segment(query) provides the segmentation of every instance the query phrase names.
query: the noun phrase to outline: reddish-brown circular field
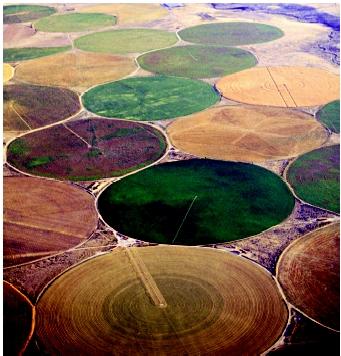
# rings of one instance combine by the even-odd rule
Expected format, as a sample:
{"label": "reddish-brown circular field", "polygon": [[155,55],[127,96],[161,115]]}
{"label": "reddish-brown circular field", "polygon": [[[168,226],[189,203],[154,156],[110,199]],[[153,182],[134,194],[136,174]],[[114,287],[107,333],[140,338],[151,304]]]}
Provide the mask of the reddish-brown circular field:
{"label": "reddish-brown circular field", "polygon": [[123,175],[152,163],[161,158],[165,151],[167,146],[165,137],[156,129],[148,125],[140,123],[106,119],[91,118],[82,120],[72,121],[50,127],[46,129],[29,133],[11,142],[7,150],[7,161],[12,165],[22,171],[34,175],[51,177],[63,180],[72,180],[76,181],[95,180],[106,177]]}
{"label": "reddish-brown circular field", "polygon": [[340,315],[340,268],[339,264],[340,254],[339,224],[337,223],[315,231],[294,242],[284,253],[279,260],[277,270],[278,278],[289,301],[307,315],[317,321],[339,331]]}
{"label": "reddish-brown circular field", "polygon": [[339,85],[340,77],[324,70],[315,68],[295,67],[282,67],[258,67],[239,72],[222,78],[216,84],[217,89],[221,92],[223,96],[229,99],[249,104],[288,107],[315,106],[325,104],[339,98]]}
{"label": "reddish-brown circular field", "polygon": [[263,269],[241,257],[215,249],[177,246],[156,246],[154,247],[117,248],[111,253],[97,257],[79,265],[64,274],[52,283],[42,296],[37,305],[37,329],[38,344],[47,354],[82,355],[237,355],[258,355],[270,347],[280,336],[286,324],[288,315],[286,306],[270,274]]}
{"label": "reddish-brown circular field", "polygon": [[94,199],[90,194],[75,186],[66,183],[29,177],[5,177],[4,182],[4,245],[3,249],[5,266],[14,265],[47,256],[70,248],[77,245],[89,237],[96,227],[98,219]]}

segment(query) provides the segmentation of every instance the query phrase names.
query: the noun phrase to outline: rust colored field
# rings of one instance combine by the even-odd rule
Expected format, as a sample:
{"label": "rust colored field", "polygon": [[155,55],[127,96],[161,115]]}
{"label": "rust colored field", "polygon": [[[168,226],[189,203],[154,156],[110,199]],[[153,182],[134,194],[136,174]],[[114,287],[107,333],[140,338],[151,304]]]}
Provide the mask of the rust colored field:
{"label": "rust colored field", "polygon": [[97,225],[97,214],[93,197],[81,189],[66,183],[44,180],[28,177],[5,177],[4,183],[4,265],[8,266],[29,261],[68,249],[80,243],[90,235]]}
{"label": "rust colored field", "polygon": [[258,107],[236,107],[226,106],[211,109],[176,120],[168,127],[167,131],[172,142],[177,148],[200,157],[249,162],[262,162],[268,160],[282,159],[289,158],[318,147],[325,142],[328,136],[327,131],[310,115],[290,109]]}
{"label": "rust colored field", "polygon": [[32,60],[26,62],[19,65],[16,70],[16,78],[22,81],[35,84],[44,85],[60,86],[70,88],[81,92],[94,85],[113,80],[121,79],[131,73],[136,67],[133,59],[126,56],[120,56],[76,51],[76,52],[63,53],[55,55]]}
{"label": "rust colored field", "polygon": [[216,86],[223,96],[229,99],[249,104],[285,107],[296,107],[322,105],[339,98],[339,76],[330,73],[324,70],[315,68],[293,67],[286,67],[259,67],[243,71],[223,78],[218,81]]}
{"label": "rust colored field", "polygon": [[315,231],[294,242],[284,253],[281,257],[278,263],[277,272],[279,280],[289,301],[305,313],[310,317],[319,322],[334,329],[339,330],[340,316],[340,268],[339,264],[340,252],[339,224],[337,223]]}
{"label": "rust colored field", "polygon": [[3,284],[3,321],[5,326],[3,335],[4,339],[3,350],[3,355],[21,355],[28,343],[33,331],[32,326],[34,315],[33,307],[29,300],[8,282],[4,281]]}
{"label": "rust colored field", "polygon": [[42,349],[49,354],[154,355],[189,355],[210,354],[233,355],[256,355],[270,347],[277,339],[285,327],[288,315],[286,307],[270,274],[249,261],[229,253],[212,249],[174,246],[157,246],[155,247],[131,248],[131,253],[123,248],[81,264],[61,276],[45,291],[37,305],[37,332],[38,342]]}
{"label": "rust colored field", "polygon": [[10,65],[6,63],[4,63],[3,66],[3,83],[5,83],[9,81],[13,76],[14,74],[14,68]]}

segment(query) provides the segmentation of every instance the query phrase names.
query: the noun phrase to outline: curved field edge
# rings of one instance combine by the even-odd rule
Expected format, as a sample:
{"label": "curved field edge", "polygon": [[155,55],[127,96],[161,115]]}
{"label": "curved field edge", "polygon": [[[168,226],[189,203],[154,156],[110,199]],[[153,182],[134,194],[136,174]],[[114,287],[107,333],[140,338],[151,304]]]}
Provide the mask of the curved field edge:
{"label": "curved field edge", "polygon": [[319,121],[323,124],[330,130],[335,133],[340,133],[340,100],[336,100],[334,101],[329,103],[324,106],[317,112],[316,116]]}

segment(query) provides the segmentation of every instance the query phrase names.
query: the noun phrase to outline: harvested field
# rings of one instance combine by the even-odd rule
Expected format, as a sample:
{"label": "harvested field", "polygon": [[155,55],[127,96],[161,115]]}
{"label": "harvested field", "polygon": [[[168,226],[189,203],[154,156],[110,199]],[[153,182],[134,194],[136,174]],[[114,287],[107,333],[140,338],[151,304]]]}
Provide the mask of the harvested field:
{"label": "harvested field", "polygon": [[175,121],[168,126],[167,132],[172,143],[178,148],[186,152],[202,157],[237,161],[256,162],[263,162],[267,160],[283,159],[296,156],[302,153],[321,146],[326,140],[328,136],[327,131],[310,115],[290,109],[262,107],[254,107],[226,106],[211,109]]}
{"label": "harvested field", "polygon": [[114,120],[90,118],[76,121],[72,121],[28,134],[17,139],[8,146],[7,155],[7,161],[20,170],[33,175],[52,177],[59,179],[80,181],[91,180],[97,180],[104,177],[119,176],[150,164],[157,160],[166,152],[166,141],[163,135],[157,130],[148,125],[118,120]]}
{"label": "harvested field", "polygon": [[287,180],[293,188],[298,197],[309,203],[338,213],[340,210],[340,202],[339,198],[340,190],[340,145],[333,145],[335,146],[324,147],[305,154],[294,161],[290,166],[287,172]]}
{"label": "harvested field", "polygon": [[94,85],[113,80],[117,80],[122,78],[133,72],[136,67],[133,59],[129,57],[90,53],[76,52],[70,53],[63,53],[43,58],[28,61],[19,65],[16,69],[16,79],[35,84],[67,87],[81,92]]}
{"label": "harvested field", "polygon": [[331,131],[336,133],[340,133],[340,100],[336,100],[326,105],[318,111],[317,116],[318,120],[328,127]]}
{"label": "harvested field", "polygon": [[4,102],[4,118],[3,125],[4,131],[25,131],[30,129],[34,129],[68,118],[80,110],[80,105],[79,98],[77,94],[67,89],[30,85],[25,85],[16,84],[5,86],[3,94]]}
{"label": "harvested field", "polygon": [[38,19],[42,17],[49,16],[57,11],[52,7],[32,5],[11,5],[3,7],[3,24],[22,23],[29,22]]}
{"label": "harvested field", "polygon": [[23,24],[9,24],[3,26],[3,42],[4,48],[22,48],[27,47],[31,48],[40,47],[58,47],[67,46],[71,44],[70,40],[66,34],[46,33],[37,32],[32,26]]}
{"label": "harvested field", "polygon": [[35,28],[40,31],[47,32],[77,32],[92,31],[97,30],[101,28],[113,26],[116,24],[116,17],[109,15],[98,13],[92,13],[88,14],[80,13],[71,13],[69,14],[52,16],[43,18],[39,20],[35,23]]}
{"label": "harvested field", "polygon": [[71,46],[66,46],[64,47],[52,47],[38,48],[40,47],[34,48],[8,48],[3,50],[3,60],[7,62],[14,62],[32,59],[52,55],[58,53],[67,51],[67,50],[71,49]]}
{"label": "harvested field", "polygon": [[324,104],[339,98],[339,76],[330,73],[324,70],[315,68],[293,67],[286,67],[259,67],[250,69],[224,77],[217,82],[216,86],[223,96],[229,99],[244,103],[259,105],[265,105],[287,107],[316,106]]}
{"label": "harvested field", "polygon": [[79,188],[65,183],[28,177],[5,177],[4,183],[4,265],[9,266],[32,260],[68,249],[80,243],[88,238],[97,225],[98,220],[93,197]]}
{"label": "harvested field", "polygon": [[15,288],[9,282],[3,281],[3,321],[4,325],[3,334],[3,355],[20,355],[25,348],[31,333],[31,329],[33,314],[32,304]]}
{"label": "harvested field", "polygon": [[340,268],[339,264],[340,254],[339,222],[310,233],[293,243],[282,255],[278,263],[277,272],[279,280],[289,301],[305,313],[310,317],[327,326],[339,330],[340,316]]}
{"label": "harvested field", "polygon": [[138,58],[138,62],[142,68],[159,74],[195,78],[204,78],[219,77],[252,67],[257,64],[257,60],[251,53],[241,49],[234,48],[207,46],[180,46],[152,52],[143,55]]}
{"label": "harvested field", "polygon": [[[270,275],[252,263],[231,254],[211,249],[197,248],[156,246],[158,247],[130,248],[138,264],[138,268],[142,268],[148,281],[140,276],[126,249],[116,249],[111,253],[95,258],[75,267],[53,282],[40,299],[37,306],[37,335],[39,346],[48,354],[73,354],[158,355],[162,354],[173,355],[185,354],[190,355],[208,353],[235,355],[248,354],[259,354],[273,344],[280,335],[286,324],[288,314],[284,303]],[[155,305],[148,291],[149,283],[154,283],[167,303],[165,307]],[[207,268],[206,261],[210,261],[211,268]]]}
{"label": "harvested field", "polygon": [[250,164],[193,159],[163,164],[152,167],[114,183],[101,194],[98,201],[98,208],[103,219],[112,227],[123,234],[136,239],[159,243],[189,245],[199,245],[230,241],[254,235],[280,222],[288,216],[294,207],[294,199],[286,185],[278,176],[267,170]]}
{"label": "harvested field", "polygon": [[196,27],[190,27],[179,31],[179,36],[184,40],[188,42],[213,45],[233,46],[260,43],[275,40],[283,36],[285,34],[278,28],[273,26],[262,24],[243,22],[232,22],[230,23],[222,23],[194,26]]}
{"label": "harvested field", "polygon": [[183,78],[158,76],[151,77],[136,77],[102,85],[91,89],[82,96],[82,100],[85,107],[90,111],[102,116],[116,118],[132,119],[146,121],[173,118],[202,110],[214,104],[219,100],[219,96],[210,85],[201,81]]}
{"label": "harvested field", "polygon": [[5,83],[9,81],[13,76],[14,74],[14,68],[10,65],[6,63],[4,63],[3,66],[3,83]]}
{"label": "harvested field", "polygon": [[134,25],[146,23],[160,19],[168,15],[168,11],[159,4],[147,3],[142,4],[138,3],[131,4],[125,3],[121,4],[117,3],[118,4],[103,4],[89,5],[80,9],[79,8],[79,12],[88,13],[105,13],[117,16],[119,25]]}
{"label": "harvested field", "polygon": [[140,53],[155,49],[167,47],[175,44],[178,40],[176,34],[174,33],[161,30],[139,29],[129,29],[125,30],[118,30],[99,32],[83,36],[75,40],[74,44],[76,47],[85,51],[116,54]]}

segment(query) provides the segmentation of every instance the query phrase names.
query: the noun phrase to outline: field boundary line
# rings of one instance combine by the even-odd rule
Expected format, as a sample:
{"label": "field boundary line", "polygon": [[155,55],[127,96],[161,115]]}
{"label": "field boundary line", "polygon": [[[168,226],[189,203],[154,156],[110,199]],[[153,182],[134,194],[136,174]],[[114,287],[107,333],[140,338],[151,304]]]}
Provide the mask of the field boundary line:
{"label": "field boundary line", "polygon": [[64,128],[71,132],[73,134],[86,144],[88,148],[92,148],[92,146],[84,139],[78,134],[67,126],[66,123],[61,124],[65,127]]}
{"label": "field boundary line", "polygon": [[296,107],[298,107],[298,106],[296,102],[290,92],[286,84],[284,83],[283,85],[288,93],[289,95]]}
{"label": "field boundary line", "polygon": [[283,101],[287,108],[288,107],[289,107],[284,98],[281,92],[270,71],[268,66],[264,67],[266,68],[268,72],[270,77],[274,84],[279,94]]}
{"label": "field boundary line", "polygon": [[13,103],[11,103],[11,107],[12,109],[16,114],[25,124],[29,129],[29,130],[33,130],[32,129],[28,123],[24,119],[15,108]]}

